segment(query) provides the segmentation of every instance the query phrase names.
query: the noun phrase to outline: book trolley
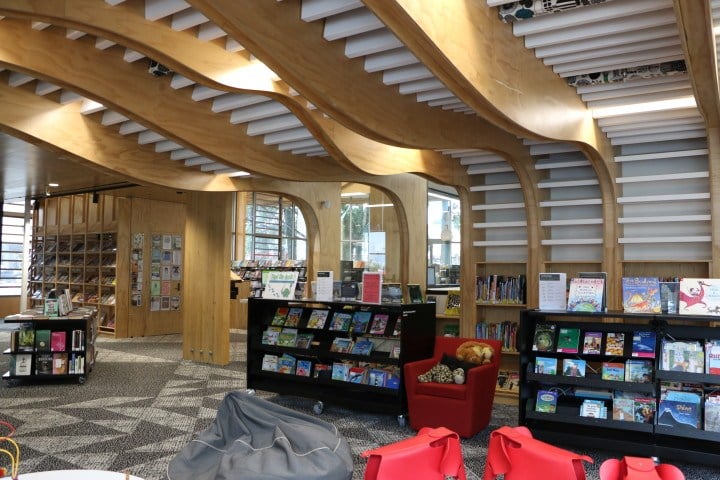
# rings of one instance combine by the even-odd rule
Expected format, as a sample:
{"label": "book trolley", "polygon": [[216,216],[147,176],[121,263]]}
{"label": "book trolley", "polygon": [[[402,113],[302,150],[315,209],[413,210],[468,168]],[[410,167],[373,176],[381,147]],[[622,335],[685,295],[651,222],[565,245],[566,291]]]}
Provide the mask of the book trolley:
{"label": "book trolley", "polygon": [[[688,342],[705,346],[706,342],[720,339],[720,330],[716,327],[719,317],[669,314],[637,314],[618,312],[589,313],[557,311],[523,310],[520,314],[518,345],[520,360],[520,383],[519,424],[528,427],[535,436],[546,441],[579,447],[601,448],[629,455],[648,456],[702,464],[720,465],[720,408],[711,402],[720,390],[720,374],[710,374],[711,369],[705,364],[690,369],[685,366],[677,366],[668,360],[667,342]],[[668,406],[668,389],[693,391],[701,399],[697,405],[681,402],[677,410]],[[580,329],[579,343],[576,353],[559,344],[561,329]],[[568,376],[562,367],[567,362],[582,364],[586,368],[583,376]],[[619,397],[633,398],[627,415],[620,411],[623,400],[615,401]],[[593,343],[600,334],[599,347],[584,348],[583,340],[588,333],[587,343]],[[618,336],[625,339],[616,352],[611,351]],[[644,359],[649,368],[637,370],[636,364]],[[549,349],[546,343],[555,334]]]}
{"label": "book trolley", "polygon": [[[247,388],[315,399],[314,413],[321,413],[325,401],[361,410],[398,415],[399,424],[404,425],[407,403],[402,376],[403,365],[407,362],[432,356],[435,333],[435,304],[372,304],[356,302],[334,302],[297,301],[249,298],[247,359]],[[278,310],[291,319],[292,327],[277,320]],[[273,340],[270,333],[271,327],[281,330]],[[324,322],[318,322],[316,311],[324,312]],[[340,323],[349,316],[347,324]]]}

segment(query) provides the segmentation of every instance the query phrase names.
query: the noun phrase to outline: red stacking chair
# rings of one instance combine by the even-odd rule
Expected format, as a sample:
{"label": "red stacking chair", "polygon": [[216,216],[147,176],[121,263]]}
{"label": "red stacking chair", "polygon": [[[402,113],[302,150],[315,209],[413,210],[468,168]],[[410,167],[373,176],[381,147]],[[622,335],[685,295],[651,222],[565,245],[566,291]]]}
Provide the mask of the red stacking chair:
{"label": "red stacking chair", "polygon": [[600,480],[685,480],[685,477],[678,467],[668,464],[661,464],[657,465],[653,459],[649,458],[625,456],[622,460],[616,459],[609,459],[602,463],[599,470]]}

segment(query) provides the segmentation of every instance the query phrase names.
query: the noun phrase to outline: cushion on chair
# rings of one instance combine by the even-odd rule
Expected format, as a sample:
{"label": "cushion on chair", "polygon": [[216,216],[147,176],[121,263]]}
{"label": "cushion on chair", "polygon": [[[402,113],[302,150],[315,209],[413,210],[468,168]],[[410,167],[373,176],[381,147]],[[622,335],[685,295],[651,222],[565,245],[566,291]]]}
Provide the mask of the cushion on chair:
{"label": "cushion on chair", "polygon": [[425,395],[448,398],[463,400],[466,398],[467,392],[467,388],[464,384],[459,385],[454,383],[450,384],[444,384],[432,382],[426,383],[418,383],[415,387],[415,393],[419,395]]}

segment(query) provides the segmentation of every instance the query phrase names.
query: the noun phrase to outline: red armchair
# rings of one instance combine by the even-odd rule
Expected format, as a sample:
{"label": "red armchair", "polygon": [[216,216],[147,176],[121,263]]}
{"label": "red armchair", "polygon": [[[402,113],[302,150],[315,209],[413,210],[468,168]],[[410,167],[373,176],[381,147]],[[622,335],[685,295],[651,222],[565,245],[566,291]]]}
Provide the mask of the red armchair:
{"label": "red armchair", "polygon": [[[404,364],[404,379],[407,398],[409,422],[412,429],[417,430],[423,427],[445,427],[454,431],[462,437],[471,437],[488,426],[490,420],[501,357],[501,342],[497,340],[448,337],[437,336],[435,340],[433,357]],[[418,376],[428,371],[442,359],[444,353],[455,358],[457,347],[467,341],[478,341],[490,345],[494,351],[491,363],[472,368],[467,371],[465,384],[447,384],[431,382],[422,383],[418,381]]]}

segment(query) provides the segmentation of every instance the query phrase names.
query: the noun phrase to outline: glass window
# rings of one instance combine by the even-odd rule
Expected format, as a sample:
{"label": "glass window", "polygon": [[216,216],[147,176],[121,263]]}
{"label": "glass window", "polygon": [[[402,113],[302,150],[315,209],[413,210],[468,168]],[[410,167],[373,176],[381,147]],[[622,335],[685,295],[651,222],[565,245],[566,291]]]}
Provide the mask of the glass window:
{"label": "glass window", "polygon": [[428,259],[428,276],[427,280],[428,286],[439,285],[458,285],[461,248],[460,250],[460,203],[457,196],[444,192],[428,189]]}
{"label": "glass window", "polygon": [[23,272],[23,259],[26,248],[25,241],[25,201],[20,202],[7,202],[3,204],[2,221],[2,239],[0,255],[0,296],[17,296],[21,295]]}

